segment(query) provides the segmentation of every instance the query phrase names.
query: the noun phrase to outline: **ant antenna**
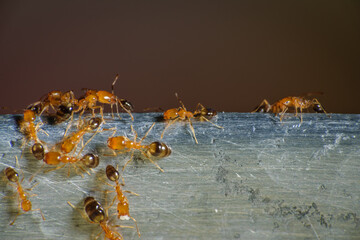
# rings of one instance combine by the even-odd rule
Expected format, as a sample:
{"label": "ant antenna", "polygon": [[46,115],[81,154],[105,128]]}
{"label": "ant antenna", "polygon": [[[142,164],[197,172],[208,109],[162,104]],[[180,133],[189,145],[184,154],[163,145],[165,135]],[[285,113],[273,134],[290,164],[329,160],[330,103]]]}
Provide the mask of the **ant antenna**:
{"label": "ant antenna", "polygon": [[114,86],[116,83],[119,77],[119,74],[116,74],[115,78],[112,84],[112,94],[114,94]]}
{"label": "ant antenna", "polygon": [[183,103],[180,98],[179,98],[177,93],[175,93],[175,95],[180,104],[185,111],[187,111]]}

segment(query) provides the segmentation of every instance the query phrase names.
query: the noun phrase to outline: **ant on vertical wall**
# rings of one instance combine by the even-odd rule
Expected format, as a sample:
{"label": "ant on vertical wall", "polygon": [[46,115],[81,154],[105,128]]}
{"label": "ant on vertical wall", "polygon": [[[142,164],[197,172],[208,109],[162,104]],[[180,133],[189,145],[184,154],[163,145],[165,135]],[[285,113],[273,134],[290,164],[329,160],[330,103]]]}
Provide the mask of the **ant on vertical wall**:
{"label": "ant on vertical wall", "polygon": [[197,119],[201,121],[205,121],[209,122],[218,128],[224,128],[210,121],[209,119],[217,115],[217,112],[211,109],[207,108],[205,108],[202,104],[198,103],[196,110],[193,112],[189,111],[188,112],[183,103],[179,98],[177,93],[175,93],[175,95],[179,102],[181,106],[178,108],[173,108],[168,110],[164,112],[163,116],[164,120],[168,120],[168,124],[165,127],[161,135],[161,140],[163,137],[166,129],[177,121],[179,120],[182,121],[186,121],[188,122],[196,144],[198,144],[198,140],[197,140],[195,132],[191,119]]}
{"label": "ant on vertical wall", "polygon": [[326,112],[320,103],[316,98],[310,99],[312,100],[307,99],[304,97],[299,97],[289,96],[291,97],[286,97],[272,104],[269,104],[269,103],[265,98],[261,103],[253,112],[264,112],[262,111],[275,113],[275,117],[278,113],[280,117],[281,122],[285,114],[289,109],[290,108],[294,108],[295,110],[295,115],[296,117],[298,113],[298,109],[299,109],[301,122],[303,121],[302,115],[303,109],[307,109],[313,106],[313,110],[318,113],[326,113]]}
{"label": "ant on vertical wall", "polygon": [[117,155],[115,151],[122,151],[127,152],[131,151],[131,156],[129,160],[125,164],[123,168],[123,172],[126,167],[128,163],[132,161],[135,149],[139,150],[142,154],[162,172],[164,171],[158,164],[151,159],[152,157],[161,158],[165,157],[171,154],[171,148],[164,143],[158,142],[153,142],[148,145],[143,145],[141,144],[155,124],[154,122],[152,125],[142,138],[137,143],[137,137],[138,139],[137,133],[133,128],[131,124],[131,129],[134,135],[134,140],[130,140],[130,139],[124,136],[118,136],[114,137],[116,130],[108,139],[107,144],[109,148],[113,150],[113,154],[116,156]]}

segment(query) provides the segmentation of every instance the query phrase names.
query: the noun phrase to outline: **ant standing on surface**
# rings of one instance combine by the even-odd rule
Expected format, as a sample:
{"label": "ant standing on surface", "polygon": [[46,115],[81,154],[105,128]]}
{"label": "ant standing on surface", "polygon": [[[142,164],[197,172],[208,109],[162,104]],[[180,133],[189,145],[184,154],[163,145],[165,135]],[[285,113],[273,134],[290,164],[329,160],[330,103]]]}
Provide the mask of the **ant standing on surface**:
{"label": "ant standing on surface", "polygon": [[136,132],[131,124],[131,129],[134,135],[134,140],[130,140],[130,139],[124,136],[118,136],[114,137],[116,130],[108,139],[107,144],[110,149],[113,150],[113,155],[115,156],[117,155],[115,151],[122,151],[127,152],[131,151],[131,156],[129,160],[125,164],[122,170],[124,171],[128,163],[132,161],[135,149],[139,150],[142,154],[162,172],[164,171],[158,164],[151,159],[153,157],[158,158],[162,158],[171,155],[171,148],[164,143],[158,142],[153,142],[148,145],[143,145],[141,144],[155,124],[154,122],[152,125],[139,142],[137,142],[138,136]]}
{"label": "ant standing on surface", "polygon": [[297,116],[298,112],[298,108],[300,112],[301,123],[303,121],[302,119],[302,115],[303,109],[307,109],[313,106],[313,110],[318,113],[326,113],[326,112],[320,103],[316,98],[310,99],[312,100],[307,99],[304,97],[299,97],[289,96],[291,97],[286,97],[278,101],[271,105],[265,98],[258,107],[253,111],[251,112],[270,112],[275,113],[275,117],[278,113],[280,117],[281,122],[285,114],[288,110],[290,108],[294,108],[295,110],[295,116]]}
{"label": "ant standing on surface", "polygon": [[113,111],[113,107],[115,104],[117,112],[117,113],[120,119],[118,105],[129,114],[133,122],[134,119],[131,113],[133,109],[133,107],[131,103],[124,99],[121,99],[117,97],[114,93],[114,86],[116,83],[118,79],[119,75],[117,74],[112,84],[112,91],[111,93],[107,91],[100,90],[100,91],[88,89],[84,89],[86,90],[85,96],[79,99],[78,102],[78,106],[79,108],[74,112],[79,112],[80,110],[80,117],[88,107],[90,109],[92,110],[93,117],[95,113],[94,114],[95,109],[100,109],[100,113],[103,120],[103,107],[101,106],[97,106],[96,103],[99,102],[105,104],[110,104],[112,115],[114,118]]}
{"label": "ant standing on surface", "polygon": [[163,131],[161,135],[161,139],[163,138],[165,131],[168,127],[174,123],[179,120],[184,121],[188,121],[190,128],[191,131],[194,137],[196,144],[198,144],[198,140],[197,140],[191,119],[197,119],[201,121],[206,121],[212,124],[218,128],[224,128],[210,121],[209,119],[217,115],[217,112],[211,109],[207,108],[205,108],[202,104],[198,103],[196,110],[192,113],[191,111],[187,111],[183,103],[179,98],[177,93],[175,93],[175,95],[179,102],[181,106],[177,108],[170,109],[164,112],[163,116],[164,120],[168,120],[168,123]]}
{"label": "ant standing on surface", "polygon": [[[9,180],[9,184],[13,186],[16,190],[18,192],[19,204],[18,209],[19,207],[19,212],[14,219],[9,225],[13,225],[18,217],[26,212],[33,211],[39,211],[41,215],[43,220],[45,220],[45,218],[41,210],[42,209],[32,209],[32,204],[30,200],[29,201],[29,197],[36,196],[35,194],[30,196],[29,195],[24,189],[21,184],[23,182],[24,178],[24,176],[20,181],[19,179],[19,175],[13,168],[9,167],[7,167],[4,171],[5,177]],[[32,187],[32,188],[26,190],[31,191],[37,184]],[[22,211],[24,212],[20,212],[20,209],[24,210]]]}

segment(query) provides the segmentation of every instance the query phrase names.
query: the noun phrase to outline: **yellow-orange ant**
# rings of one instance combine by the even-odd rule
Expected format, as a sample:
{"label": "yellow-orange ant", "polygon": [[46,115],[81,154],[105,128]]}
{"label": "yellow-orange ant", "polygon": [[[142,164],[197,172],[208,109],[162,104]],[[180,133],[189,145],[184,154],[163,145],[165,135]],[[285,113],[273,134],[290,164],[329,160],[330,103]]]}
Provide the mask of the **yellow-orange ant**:
{"label": "yellow-orange ant", "polygon": [[[41,210],[42,209],[32,209],[32,204],[30,200],[29,201],[29,197],[36,196],[35,194],[33,195],[29,195],[24,189],[21,185],[24,179],[24,176],[20,181],[19,179],[19,175],[13,168],[9,167],[7,167],[4,171],[5,177],[9,180],[9,184],[13,186],[16,190],[18,194],[19,202],[19,212],[11,223],[10,222],[10,226],[14,224],[18,216],[30,211],[39,211],[41,215],[43,220],[45,220],[45,218]],[[37,184],[32,187],[32,188],[26,190],[31,191]],[[20,212],[21,208],[24,212]]]}
{"label": "yellow-orange ant", "polygon": [[307,99],[304,97],[298,97],[290,96],[282,99],[272,104],[269,104],[269,103],[265,98],[261,103],[253,112],[260,112],[262,111],[275,113],[275,117],[278,113],[280,117],[281,122],[285,114],[289,109],[290,108],[294,108],[295,110],[295,116],[297,116],[298,112],[298,108],[300,112],[301,123],[303,121],[302,117],[302,113],[304,109],[309,109],[307,108],[313,107],[313,110],[318,113],[326,113],[326,112],[320,103],[316,98],[310,99],[312,100]]}
{"label": "yellow-orange ant", "polygon": [[195,111],[193,112],[189,111],[188,112],[183,103],[179,98],[177,93],[174,94],[177,98],[181,106],[178,108],[173,108],[165,111],[163,115],[164,120],[168,120],[168,124],[165,127],[161,135],[161,139],[163,138],[165,131],[170,125],[174,124],[178,120],[182,121],[186,121],[188,122],[196,144],[198,144],[198,141],[196,137],[194,128],[191,119],[197,119],[201,121],[205,121],[209,122],[218,128],[224,128],[210,121],[209,119],[217,115],[217,112],[209,108],[205,108],[202,104],[198,103],[198,104]]}
{"label": "yellow-orange ant", "polygon": [[171,149],[165,143],[157,142],[153,142],[148,145],[143,145],[141,144],[155,124],[154,122],[152,125],[142,138],[137,143],[137,137],[138,139],[137,133],[133,128],[131,124],[131,129],[134,135],[134,140],[130,140],[130,139],[124,136],[118,136],[114,137],[116,130],[108,139],[107,144],[109,148],[113,150],[113,153],[116,157],[116,151],[131,152],[131,156],[129,160],[125,164],[123,168],[123,172],[126,167],[128,163],[129,163],[133,160],[134,150],[138,150],[152,163],[162,172],[164,171],[158,164],[151,159],[153,157],[158,158],[162,158],[167,156],[171,154]]}
{"label": "yellow-orange ant", "polygon": [[[92,197],[87,197],[84,201],[84,206],[85,212],[87,216],[86,218],[90,223],[99,224],[99,225],[104,233],[106,238],[110,240],[123,240],[123,236],[118,232],[112,229],[117,227],[128,228],[132,228],[131,226],[111,225],[109,223],[108,215],[100,203]],[[76,207],[68,201],[67,203],[74,209],[76,209]],[[96,239],[98,238],[101,233],[101,232],[97,235]],[[81,214],[84,218],[82,211]]]}
{"label": "yellow-orange ant", "polygon": [[134,120],[132,115],[131,112],[133,108],[132,104],[126,100],[118,98],[114,93],[114,86],[116,83],[119,77],[119,75],[117,74],[112,84],[112,91],[111,93],[107,91],[101,90],[96,90],[86,89],[86,91],[85,96],[79,99],[78,103],[78,107],[80,107],[74,112],[79,112],[80,110],[80,117],[88,107],[90,109],[92,110],[93,117],[95,109],[100,109],[100,113],[103,120],[103,107],[101,106],[97,106],[96,103],[98,102],[104,104],[110,104],[112,115],[114,118],[113,113],[113,107],[115,104],[117,112],[117,113],[119,117],[120,118],[118,105],[129,114],[132,120]]}
{"label": "yellow-orange ant", "polygon": [[123,192],[127,192],[135,195],[139,195],[130,191],[122,191],[121,186],[125,186],[123,177],[122,180],[122,184],[119,183],[120,174],[119,173],[112,165],[108,165],[106,168],[106,175],[108,179],[109,180],[115,183],[114,184],[114,185],[107,183],[106,184],[114,188],[114,190],[110,191],[106,191],[106,194],[113,192],[117,193],[116,194],[113,199],[110,205],[109,204],[109,209],[114,203],[116,199],[118,201],[117,206],[117,215],[118,219],[123,220],[127,220],[131,219],[134,221],[139,237],[141,236],[141,235],[138,228],[136,220],[131,216],[130,217],[128,200],[126,197]]}

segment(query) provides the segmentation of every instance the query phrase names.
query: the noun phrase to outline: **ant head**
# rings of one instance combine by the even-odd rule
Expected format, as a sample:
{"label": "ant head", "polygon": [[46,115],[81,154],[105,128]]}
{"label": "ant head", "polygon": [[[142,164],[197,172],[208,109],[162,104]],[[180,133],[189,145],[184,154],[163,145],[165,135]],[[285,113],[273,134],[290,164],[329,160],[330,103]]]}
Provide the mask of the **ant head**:
{"label": "ant head", "polygon": [[133,105],[128,101],[125,99],[120,99],[119,101],[124,108],[129,111],[133,111],[134,109]]}
{"label": "ant head", "polygon": [[313,106],[313,110],[318,113],[324,113],[324,110],[320,104],[314,104]]}

